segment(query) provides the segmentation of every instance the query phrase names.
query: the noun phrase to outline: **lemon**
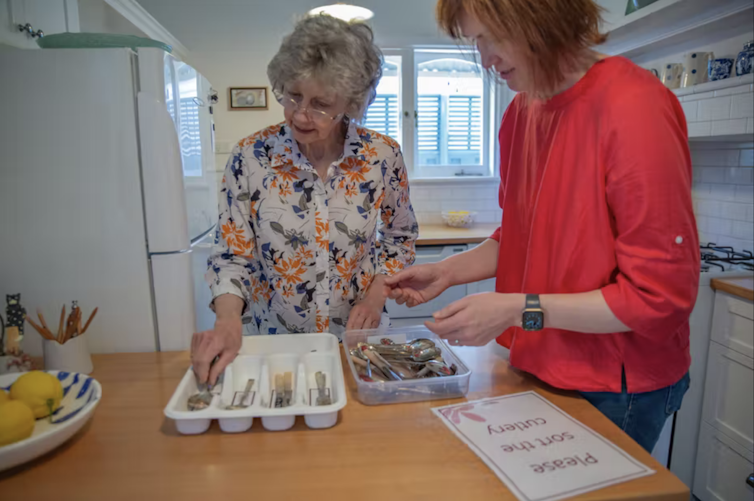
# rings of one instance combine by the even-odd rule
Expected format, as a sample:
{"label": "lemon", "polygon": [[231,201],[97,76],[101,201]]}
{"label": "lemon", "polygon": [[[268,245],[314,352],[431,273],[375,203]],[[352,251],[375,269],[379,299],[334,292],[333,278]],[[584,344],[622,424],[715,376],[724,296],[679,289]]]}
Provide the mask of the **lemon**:
{"label": "lemon", "polygon": [[53,375],[40,371],[33,371],[25,374],[18,378],[11,386],[10,395],[11,399],[21,401],[28,405],[36,418],[42,418],[48,416],[58,408],[63,397],[63,390],[60,381]]}
{"label": "lemon", "polygon": [[7,445],[26,439],[32,435],[35,425],[34,413],[26,404],[20,401],[6,401],[0,408],[0,447]]}
{"label": "lemon", "polygon": [[2,405],[7,402],[10,401],[10,396],[7,391],[0,389],[0,405]]}

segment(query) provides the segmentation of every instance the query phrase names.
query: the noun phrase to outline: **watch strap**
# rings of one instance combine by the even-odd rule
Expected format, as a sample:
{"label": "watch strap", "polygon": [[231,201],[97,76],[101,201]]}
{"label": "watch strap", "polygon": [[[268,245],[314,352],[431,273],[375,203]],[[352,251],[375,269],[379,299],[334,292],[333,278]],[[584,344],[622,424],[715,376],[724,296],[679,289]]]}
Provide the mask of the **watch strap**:
{"label": "watch strap", "polygon": [[525,300],[525,309],[537,309],[537,310],[541,309],[539,294],[527,294]]}

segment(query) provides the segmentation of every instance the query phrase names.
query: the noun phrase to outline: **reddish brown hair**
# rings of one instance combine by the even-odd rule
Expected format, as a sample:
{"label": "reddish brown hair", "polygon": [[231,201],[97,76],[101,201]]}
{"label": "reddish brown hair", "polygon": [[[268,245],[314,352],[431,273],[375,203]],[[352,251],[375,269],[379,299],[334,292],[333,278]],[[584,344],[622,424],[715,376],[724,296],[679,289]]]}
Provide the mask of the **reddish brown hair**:
{"label": "reddish brown hair", "polygon": [[591,0],[438,0],[436,13],[439,24],[449,35],[456,39],[462,38],[460,20],[463,14],[468,14],[481,22],[497,40],[508,39],[530,50],[530,64],[537,93],[546,93],[556,89],[564,79],[564,73],[576,67],[585,56],[586,50],[605,41],[607,36],[601,33],[599,28],[602,8]]}

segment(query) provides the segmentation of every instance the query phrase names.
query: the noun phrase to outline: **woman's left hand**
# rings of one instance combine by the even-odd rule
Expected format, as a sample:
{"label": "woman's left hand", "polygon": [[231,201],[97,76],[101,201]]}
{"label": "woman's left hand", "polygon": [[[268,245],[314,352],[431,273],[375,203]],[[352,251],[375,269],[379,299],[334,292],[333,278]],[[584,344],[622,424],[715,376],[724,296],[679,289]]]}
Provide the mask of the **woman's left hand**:
{"label": "woman's left hand", "polygon": [[440,337],[449,341],[452,346],[483,346],[497,337],[510,327],[516,325],[520,325],[521,317],[525,304],[525,296],[521,294],[503,294],[490,292],[468,296],[451,304],[445,308],[434,314],[434,322],[425,322],[425,326]]}
{"label": "woman's left hand", "polygon": [[347,324],[346,330],[373,329],[378,327],[381,321],[382,314],[390,288],[384,284],[385,275],[377,275],[372,282],[363,299],[356,304],[351,310]]}
{"label": "woman's left hand", "polygon": [[384,306],[384,301],[381,307],[373,301],[366,299],[357,304],[352,308],[346,328],[348,330],[373,329],[378,327],[380,323],[382,314],[382,306]]}

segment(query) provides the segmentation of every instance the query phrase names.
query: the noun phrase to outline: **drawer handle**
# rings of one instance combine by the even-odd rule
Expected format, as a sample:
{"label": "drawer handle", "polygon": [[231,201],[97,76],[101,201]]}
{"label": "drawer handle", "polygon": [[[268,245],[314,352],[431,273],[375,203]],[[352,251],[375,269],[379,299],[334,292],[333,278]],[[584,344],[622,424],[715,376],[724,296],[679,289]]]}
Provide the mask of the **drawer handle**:
{"label": "drawer handle", "polygon": [[750,474],[752,475],[749,475],[746,481],[746,482],[749,486],[754,487],[754,473]]}

